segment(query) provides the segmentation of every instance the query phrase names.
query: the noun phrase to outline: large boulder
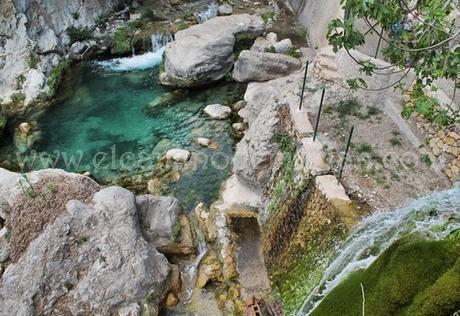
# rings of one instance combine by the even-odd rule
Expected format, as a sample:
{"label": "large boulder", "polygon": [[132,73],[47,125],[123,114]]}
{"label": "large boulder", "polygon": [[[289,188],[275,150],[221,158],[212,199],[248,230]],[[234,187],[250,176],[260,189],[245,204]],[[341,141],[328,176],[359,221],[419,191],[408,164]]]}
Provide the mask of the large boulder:
{"label": "large boulder", "polygon": [[259,52],[248,50],[246,50],[241,52],[233,70],[233,78],[239,82],[262,81],[266,81],[288,75],[294,71],[300,69],[301,65],[300,60],[282,54],[266,53]]}
{"label": "large boulder", "polygon": [[192,254],[195,250],[193,238],[190,228],[190,224],[187,218],[183,213],[182,209],[179,202],[176,198],[150,195],[137,196],[136,201],[139,211],[142,232],[146,240],[152,244],[161,252],[167,254]]}
{"label": "large boulder", "polygon": [[237,35],[247,38],[255,38],[263,33],[265,25],[261,17],[253,15],[243,14],[241,15],[236,15],[216,17],[205,22],[205,23],[193,26],[188,29],[176,33],[175,41],[168,44],[165,51],[164,72],[160,75],[160,79],[163,84],[181,87],[191,87],[198,86],[222,79],[231,69],[234,63],[233,54]]}
{"label": "large boulder", "polygon": [[158,311],[158,305],[169,289],[169,278],[170,269],[167,259],[142,237],[140,228],[134,194],[126,190],[118,187],[110,187],[96,193],[90,204],[75,200],[69,202],[55,220],[46,225],[41,234],[29,244],[23,255],[5,270],[0,288],[0,315],[80,315],[87,314],[112,315],[117,314],[136,315],[142,312],[155,315]]}

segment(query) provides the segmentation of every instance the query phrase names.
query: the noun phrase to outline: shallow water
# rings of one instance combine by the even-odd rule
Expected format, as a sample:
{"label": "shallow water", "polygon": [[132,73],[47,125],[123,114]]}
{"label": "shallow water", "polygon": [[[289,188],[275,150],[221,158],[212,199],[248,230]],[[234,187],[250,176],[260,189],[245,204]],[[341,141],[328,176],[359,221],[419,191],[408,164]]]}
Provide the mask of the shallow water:
{"label": "shallow water", "polygon": [[[76,172],[88,171],[103,183],[119,183],[120,178],[139,174],[146,175],[154,169],[158,161],[168,149],[175,148],[189,149],[192,153],[192,170],[186,170],[178,182],[172,183],[166,192],[177,197],[189,208],[200,201],[210,203],[216,198],[222,182],[229,174],[234,141],[230,122],[211,120],[203,116],[201,112],[205,105],[215,103],[230,103],[237,99],[241,90],[236,84],[221,84],[202,90],[174,92],[158,84],[158,67],[149,70],[129,72],[121,72],[105,63],[82,63],[72,68],[72,78],[63,87],[61,95],[66,95],[65,99],[52,106],[38,120],[38,126],[42,134],[39,141],[32,146],[33,151],[21,157],[31,169],[54,167]],[[209,137],[218,144],[218,149],[203,148],[195,142],[197,137]]]}

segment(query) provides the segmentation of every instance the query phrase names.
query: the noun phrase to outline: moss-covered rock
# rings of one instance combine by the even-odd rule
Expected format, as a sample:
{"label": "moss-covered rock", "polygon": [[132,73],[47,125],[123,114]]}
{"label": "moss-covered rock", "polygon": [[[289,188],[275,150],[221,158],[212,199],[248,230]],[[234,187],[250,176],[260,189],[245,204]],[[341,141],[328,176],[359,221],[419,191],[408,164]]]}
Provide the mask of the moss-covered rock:
{"label": "moss-covered rock", "polygon": [[386,250],[368,269],[354,273],[332,291],[314,311],[311,315],[362,315],[362,296],[361,283],[364,289],[365,299],[365,315],[452,315],[460,309],[460,240],[452,240],[430,241],[411,237],[399,240]]}
{"label": "moss-covered rock", "polygon": [[5,129],[7,121],[6,117],[4,117],[0,112],[0,136],[1,138],[3,134],[3,130]]}

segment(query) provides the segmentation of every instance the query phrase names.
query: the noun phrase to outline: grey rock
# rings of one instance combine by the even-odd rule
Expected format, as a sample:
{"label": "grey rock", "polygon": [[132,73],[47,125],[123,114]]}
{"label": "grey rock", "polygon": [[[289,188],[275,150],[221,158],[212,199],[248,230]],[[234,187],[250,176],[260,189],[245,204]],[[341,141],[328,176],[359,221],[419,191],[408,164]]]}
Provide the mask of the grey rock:
{"label": "grey rock", "polygon": [[0,263],[2,263],[6,261],[9,257],[11,253],[11,248],[9,242],[9,232],[8,228],[4,227],[0,230]]}
{"label": "grey rock", "polygon": [[268,41],[269,45],[270,45],[274,46],[278,41],[278,37],[276,33],[272,32],[271,32],[266,35],[266,40]]}
{"label": "grey rock", "polygon": [[289,39],[284,39],[274,44],[273,47],[275,48],[275,52],[277,53],[284,54],[288,53],[288,52],[292,46],[292,41]]}
{"label": "grey rock", "polygon": [[26,76],[26,80],[24,84],[23,89],[25,97],[25,101],[24,101],[26,105],[30,104],[40,93],[45,84],[46,78],[44,74],[36,69],[32,69],[27,72]]}
{"label": "grey rock", "polygon": [[168,160],[172,160],[176,162],[180,162],[181,163],[186,162],[190,159],[191,155],[190,151],[182,149],[177,149],[179,148],[175,149],[171,149],[166,152],[165,158]]}
{"label": "grey rock", "polygon": [[274,137],[279,125],[279,120],[276,108],[265,107],[250,126],[242,140],[238,143],[233,161],[233,171],[239,178],[242,181],[252,188],[259,190],[263,189],[270,179],[272,167],[272,159],[275,155],[278,149],[278,144],[274,141]]}
{"label": "grey rock", "polygon": [[221,105],[219,104],[211,104],[213,105],[208,105],[204,108],[203,112],[208,116],[213,119],[219,119],[219,120],[228,118],[231,113],[232,112],[230,107]]}
{"label": "grey rock", "polygon": [[266,38],[262,37],[258,37],[254,42],[250,50],[258,52],[266,52],[266,50],[270,48],[271,44],[268,42]]}
{"label": "grey rock", "polygon": [[136,197],[136,203],[138,207],[142,232],[146,240],[157,247],[160,247],[170,245],[174,239],[174,226],[178,224],[180,214],[183,212],[179,202],[176,198],[150,195],[144,195]]}
{"label": "grey rock", "polygon": [[135,197],[130,191],[117,187],[110,187],[95,193],[92,204],[86,205],[78,201],[70,201],[55,221],[47,225],[39,236],[30,243],[26,251],[17,262],[10,264],[3,274],[0,289],[0,315],[78,315],[87,314],[108,315],[119,314],[136,306],[142,306],[143,311],[147,309],[154,314],[158,311],[158,305],[169,289],[169,264],[165,257],[143,238],[139,226]]}
{"label": "grey rock", "polygon": [[287,75],[301,67],[301,64],[299,60],[286,55],[269,53],[263,53],[247,50],[242,51],[235,65],[233,73],[233,78],[239,82],[262,81],[266,81]]}
{"label": "grey rock", "polygon": [[223,4],[218,7],[218,11],[219,15],[231,15],[233,13],[233,9],[231,5],[227,4]]}
{"label": "grey rock", "polygon": [[234,63],[233,54],[237,34],[244,34],[249,37],[254,38],[262,34],[266,26],[260,16],[244,14],[212,18],[202,24],[196,25],[182,31],[176,32],[175,41],[168,44],[165,51],[165,70],[160,76],[160,80],[163,84],[181,87],[191,87],[198,86],[222,79],[231,69]]}

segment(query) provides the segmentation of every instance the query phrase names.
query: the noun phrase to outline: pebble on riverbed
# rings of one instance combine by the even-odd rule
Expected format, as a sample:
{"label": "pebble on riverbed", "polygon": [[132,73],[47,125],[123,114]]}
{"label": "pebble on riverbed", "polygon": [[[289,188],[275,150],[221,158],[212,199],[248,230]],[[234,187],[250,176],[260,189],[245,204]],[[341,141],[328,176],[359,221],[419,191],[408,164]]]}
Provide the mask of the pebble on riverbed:
{"label": "pebble on riverbed", "polygon": [[172,160],[178,162],[186,162],[190,159],[191,155],[190,151],[182,149],[171,149],[167,151],[166,156],[165,156],[167,160]]}
{"label": "pebble on riverbed", "polygon": [[207,138],[205,138],[199,137],[201,138],[197,138],[197,143],[200,145],[204,147],[209,147],[211,144],[211,140]]}

